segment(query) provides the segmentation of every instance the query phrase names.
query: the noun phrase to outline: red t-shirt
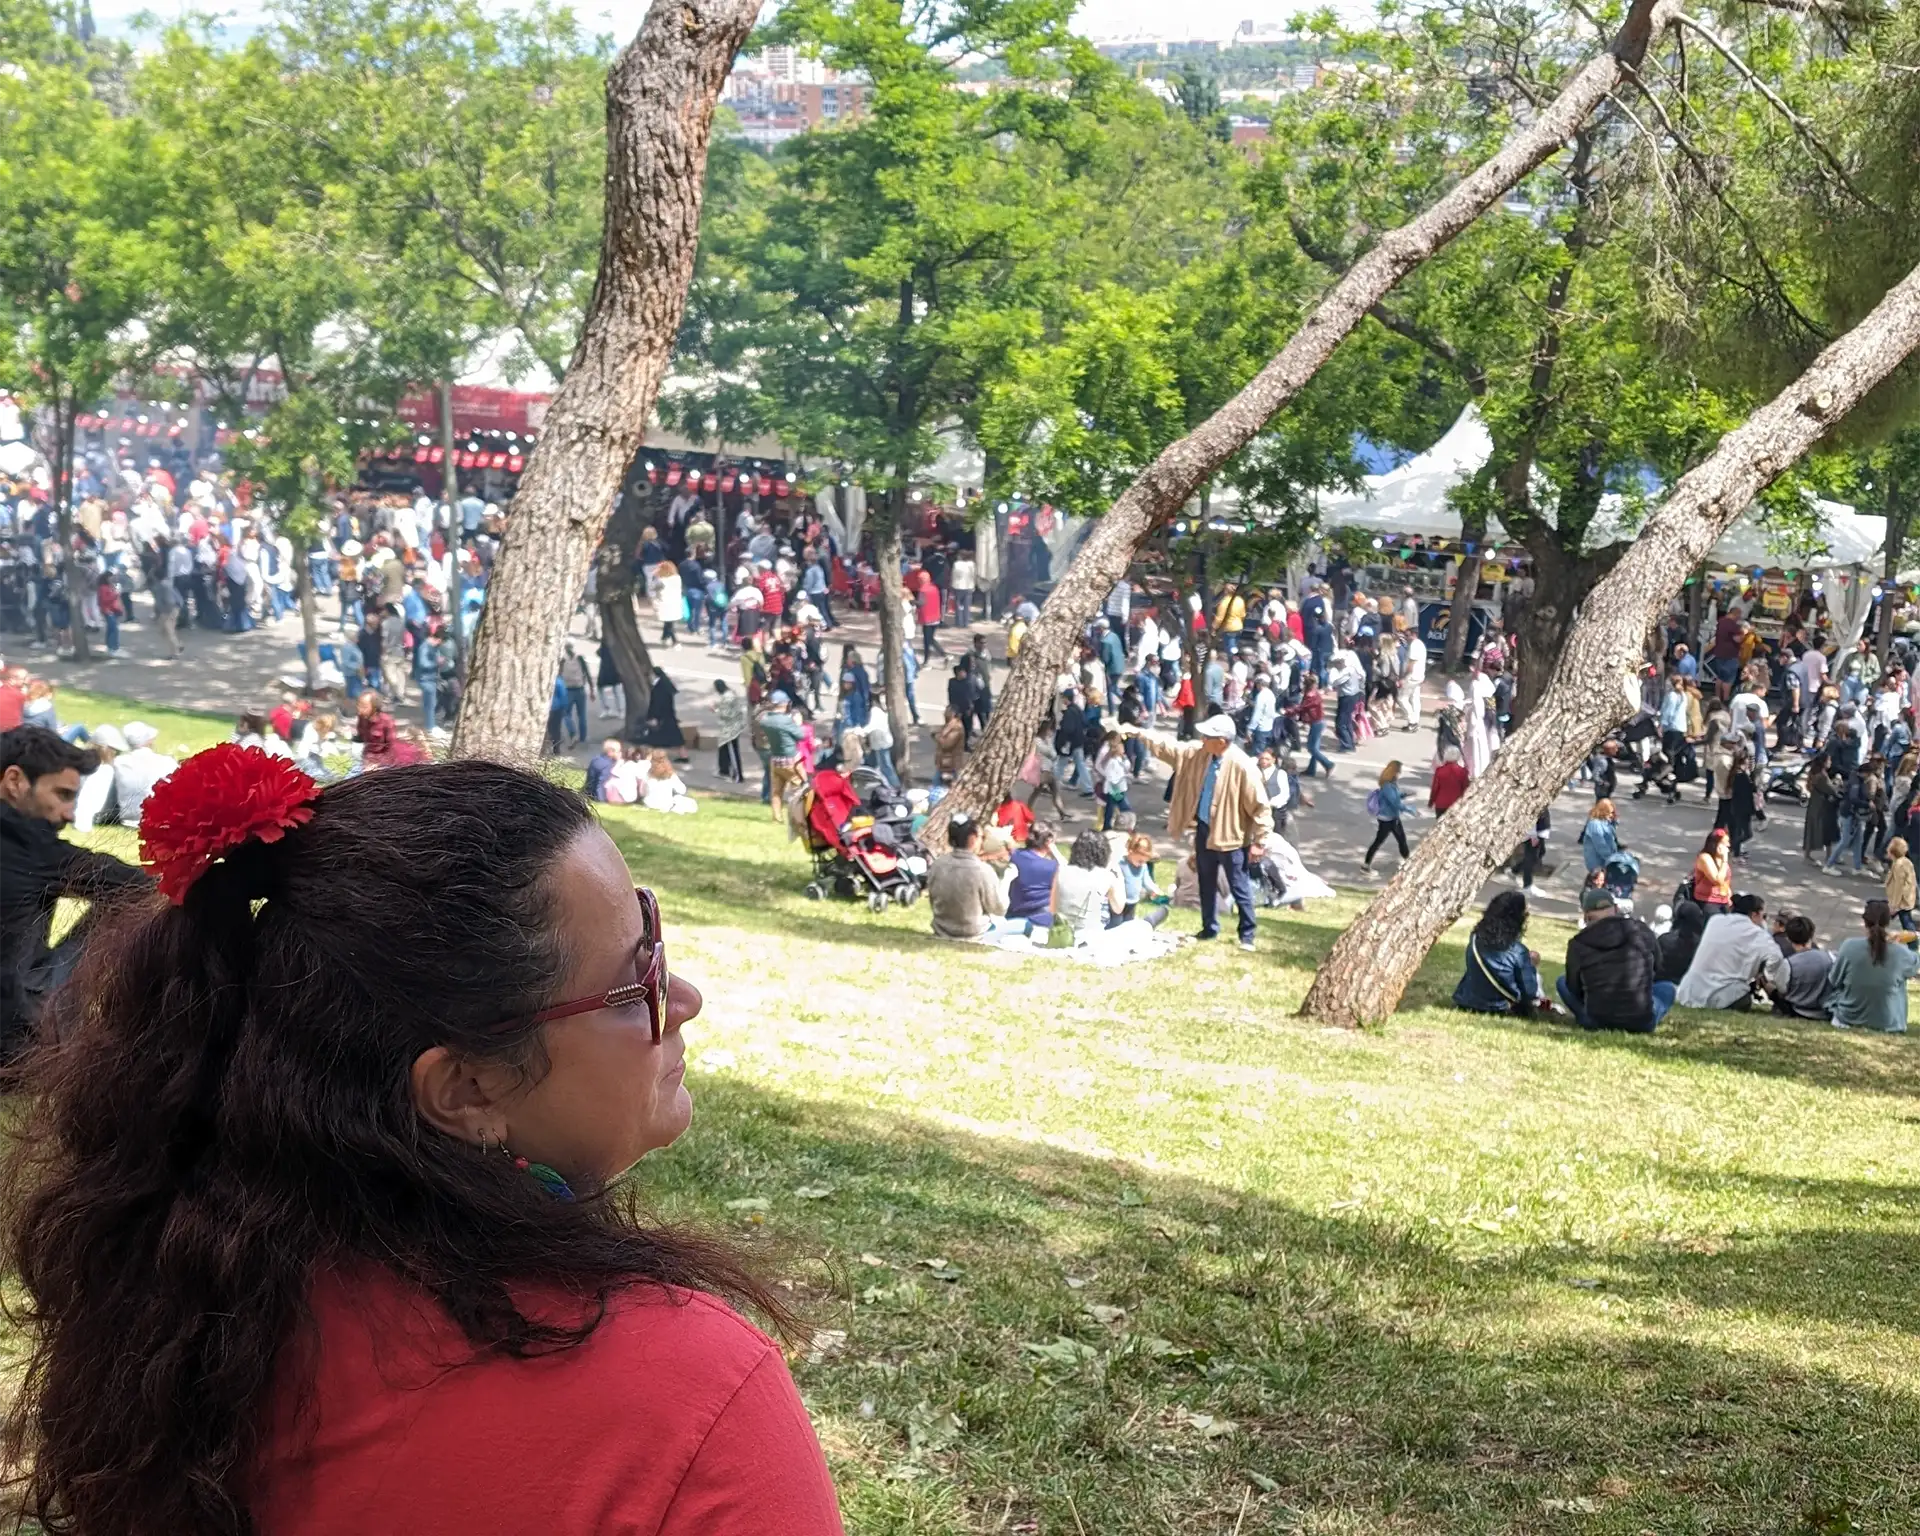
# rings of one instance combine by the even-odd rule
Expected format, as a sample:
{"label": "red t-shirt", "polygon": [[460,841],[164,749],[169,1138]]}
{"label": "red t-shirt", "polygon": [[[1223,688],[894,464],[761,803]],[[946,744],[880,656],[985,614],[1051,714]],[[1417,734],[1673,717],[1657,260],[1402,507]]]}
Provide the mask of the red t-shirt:
{"label": "red t-shirt", "polygon": [[784,612],[785,588],[778,575],[770,570],[760,572],[754,579],[756,585],[763,595],[763,611],[768,615],[778,617]]}
{"label": "red t-shirt", "polygon": [[581,1536],[843,1536],[834,1489],[810,1421],[776,1345],[725,1305],[703,1294],[642,1286],[613,1298],[606,1318],[583,1345],[528,1360],[474,1355],[464,1336],[437,1303],[375,1265],[322,1277],[311,1296],[314,1326],[286,1351],[312,1372],[309,1387],[280,1404],[251,1503],[260,1536],[333,1536],[337,1533],[466,1536],[485,1531]]}
{"label": "red t-shirt", "polygon": [[917,610],[921,624],[934,624],[939,622],[943,614],[944,596],[939,587],[929,578],[920,587],[917,596]]}
{"label": "red t-shirt", "polygon": [[0,731],[10,730],[22,724],[26,696],[24,690],[13,684],[0,684]]}

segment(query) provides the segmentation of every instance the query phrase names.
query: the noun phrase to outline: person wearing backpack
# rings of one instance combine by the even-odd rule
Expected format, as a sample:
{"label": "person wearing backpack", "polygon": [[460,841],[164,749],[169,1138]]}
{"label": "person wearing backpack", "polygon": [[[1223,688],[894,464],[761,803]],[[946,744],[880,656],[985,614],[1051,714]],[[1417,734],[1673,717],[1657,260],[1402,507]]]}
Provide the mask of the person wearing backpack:
{"label": "person wearing backpack", "polygon": [[1366,807],[1377,823],[1376,833],[1363,859],[1364,866],[1371,874],[1374,857],[1390,835],[1394,840],[1403,863],[1409,855],[1409,848],[1402,821],[1404,803],[1398,780],[1402,767],[1398,760],[1391,760],[1382,768],[1377,787],[1368,795]]}

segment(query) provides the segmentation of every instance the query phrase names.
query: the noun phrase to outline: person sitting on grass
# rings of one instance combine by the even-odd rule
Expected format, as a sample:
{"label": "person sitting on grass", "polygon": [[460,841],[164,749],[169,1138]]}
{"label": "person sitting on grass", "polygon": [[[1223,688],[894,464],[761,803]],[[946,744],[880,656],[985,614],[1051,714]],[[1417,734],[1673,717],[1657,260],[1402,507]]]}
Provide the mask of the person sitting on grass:
{"label": "person sitting on grass", "polygon": [[1031,929],[1027,919],[1009,919],[1007,897],[995,873],[976,851],[981,829],[971,818],[955,818],[948,826],[948,852],[932,860],[925,885],[932,916],[932,931],[943,938],[964,939],[1025,934]]}
{"label": "person sitting on grass", "polygon": [[1581,893],[1582,927],[1567,944],[1564,974],[1556,982],[1557,995],[1582,1029],[1651,1034],[1672,1006],[1677,990],[1673,983],[1656,980],[1659,948],[1654,934],[1639,920],[1622,914],[1613,896],[1604,888],[1588,888]]}
{"label": "person sitting on grass", "polygon": [[1538,1010],[1546,1011],[1538,968],[1540,958],[1521,941],[1529,914],[1524,894],[1507,890],[1494,896],[1469,938],[1464,973],[1453,994],[1453,1005],[1469,1011],[1526,1017]]}
{"label": "person sitting on grass", "polygon": [[52,924],[60,897],[77,897],[94,901],[147,883],[143,873],[110,855],[85,849],[63,840],[60,833],[71,824],[82,780],[100,766],[97,753],[71,745],[51,730],[23,724],[0,735],[0,1060],[9,1060],[28,1039],[50,993],[73,971],[96,918],[93,909],[57,943],[51,943]]}
{"label": "person sitting on grass", "polygon": [[698,811],[698,804],[686,787],[664,749],[655,748],[650,751],[647,773],[640,803],[647,809],[671,814],[691,814]]}
{"label": "person sitting on grass", "polygon": [[603,741],[601,752],[590,759],[587,765],[583,794],[589,801],[602,802],[607,801],[606,786],[615,766],[621,762],[624,748],[619,738],[609,737]]}
{"label": "person sitting on grass", "polygon": [[1050,927],[1053,921],[1052,904],[1054,884],[1059,865],[1055,849],[1053,828],[1046,821],[1031,821],[1023,846],[1011,854],[1012,879],[1007,892],[1007,916],[1011,919],[1025,919],[1037,928]]}
{"label": "person sitting on grass", "polygon": [[1732,898],[1732,911],[1713,914],[1707,921],[1699,945],[1677,992],[1676,1003],[1684,1007],[1748,1010],[1755,985],[1784,990],[1788,981],[1788,965],[1766,927],[1764,900],[1756,894],[1742,892]]}
{"label": "person sitting on grass", "polygon": [[1682,900],[1674,906],[1669,930],[1658,936],[1658,961],[1656,980],[1678,984],[1687,973],[1698,947],[1708,916],[1704,908],[1690,900]]}
{"label": "person sitting on grass", "polygon": [[1905,1034],[1908,1020],[1907,982],[1920,968],[1920,955],[1915,954],[1915,935],[1904,931],[1890,934],[1891,912],[1885,900],[1867,901],[1863,914],[1864,936],[1848,939],[1838,947],[1831,970],[1827,998],[1834,1026]]}
{"label": "person sitting on grass", "polygon": [[840,1536],[833,1482],[779,1347],[732,1308],[740,1301],[795,1335],[783,1298],[721,1234],[651,1222],[618,1187],[630,1168],[683,1135],[691,1115],[682,1030],[702,1009],[701,992],[670,966],[658,909],[580,795],[533,774],[473,759],[353,778],[320,791],[291,765],[223,746],[183,763],[148,805],[146,854],[163,890],[119,905],[73,977],[73,1033],[33,1059],[15,1126],[6,1238],[31,1355],[6,1425],[22,1512],[39,1524],[104,1532],[345,1532],[388,1525],[401,1467],[408,1531],[650,1532],[660,1536]]}
{"label": "person sitting on grass", "polygon": [[1169,899],[1156,884],[1151,867],[1154,856],[1154,842],[1148,833],[1134,832],[1128,835],[1125,852],[1118,869],[1122,882],[1125,901],[1121,914],[1122,919],[1139,919],[1156,928],[1165,921],[1169,910]]}
{"label": "person sitting on grass", "polygon": [[1835,955],[1814,945],[1815,927],[1811,919],[1800,913],[1792,913],[1785,918],[1782,935],[1787,943],[1788,980],[1784,987],[1769,989],[1775,1016],[1825,1020],[1828,1016],[1827,997]]}

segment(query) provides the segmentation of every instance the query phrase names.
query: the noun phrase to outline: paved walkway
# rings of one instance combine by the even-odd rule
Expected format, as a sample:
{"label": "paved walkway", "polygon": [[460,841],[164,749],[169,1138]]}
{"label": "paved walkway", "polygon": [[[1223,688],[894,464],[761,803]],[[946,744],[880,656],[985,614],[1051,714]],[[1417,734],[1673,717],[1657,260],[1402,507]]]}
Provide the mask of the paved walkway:
{"label": "paved walkway", "polygon": [[[184,656],[177,662],[161,660],[151,625],[127,624],[122,635],[129,659],[74,664],[29,651],[14,637],[4,637],[8,658],[22,660],[53,681],[177,707],[226,713],[268,705],[279,696],[282,676],[299,679],[299,620],[294,616],[243,635],[183,631]],[[1425,728],[1364,743],[1351,755],[1333,754],[1339,766],[1333,779],[1305,781],[1315,804],[1292,819],[1292,839],[1310,868],[1334,885],[1364,889],[1391,874],[1396,857],[1390,843],[1376,860],[1383,873],[1369,878],[1360,859],[1375,829],[1364,803],[1382,765],[1396,754],[1404,761],[1403,782],[1413,802],[1424,807],[1433,751],[1433,731]],[[1800,855],[1801,808],[1777,801],[1737,870],[1736,888],[1759,891],[1772,909],[1793,906],[1813,917],[1824,943],[1855,934],[1861,905],[1881,891],[1872,875],[1825,876]],[[1617,800],[1622,840],[1643,860],[1637,910],[1648,917],[1687,872],[1713,820],[1697,783],[1671,808],[1654,796],[1635,802],[1628,786]],[[1555,801],[1551,860],[1555,873],[1537,881],[1537,909],[1563,917],[1574,917],[1583,871],[1577,839],[1592,797],[1586,786],[1574,786]],[[653,652],[680,687],[681,719],[712,732],[712,680],[739,681],[737,652],[709,652],[702,641]],[[917,691],[924,728],[913,739],[914,765],[923,778],[931,762],[930,728],[942,719],[948,671],[938,663],[920,672]],[[1132,797],[1144,829],[1159,832],[1164,769],[1151,764],[1152,783],[1137,784]],[[854,614],[832,636],[832,644],[856,643],[872,666],[878,651],[877,625],[871,615]],[[736,793],[715,774],[714,753],[703,748],[684,775],[695,792]],[[1094,822],[1098,803],[1067,791],[1069,835]],[[1432,820],[1423,809],[1407,821],[1408,836],[1416,843]],[[996,624],[975,626],[999,655],[1002,633]],[[336,603],[322,599],[323,634],[333,633]],[[617,723],[597,717],[597,700],[588,708],[595,737]],[[591,661],[598,653],[577,618],[573,630]],[[1483,901],[1513,882],[1498,876],[1480,894]],[[941,632],[956,653],[968,642],[960,632]],[[397,712],[405,719],[417,708],[417,695]],[[583,764],[590,751],[583,747],[571,755]]]}

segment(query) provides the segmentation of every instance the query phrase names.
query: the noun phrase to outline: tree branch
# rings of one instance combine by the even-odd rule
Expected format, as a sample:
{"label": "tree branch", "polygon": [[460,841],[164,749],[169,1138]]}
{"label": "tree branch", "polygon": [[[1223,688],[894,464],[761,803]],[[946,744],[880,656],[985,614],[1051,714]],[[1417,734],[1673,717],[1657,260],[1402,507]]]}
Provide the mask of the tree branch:
{"label": "tree branch", "polygon": [[1753,71],[1709,25],[1681,11],[1674,16],[1677,25],[1693,31],[1705,41],[1792,126],[1796,134],[1830,169],[1841,186],[1863,206],[1883,214],[1889,212],[1856,186],[1845,167],[1814,131],[1811,125]]}

